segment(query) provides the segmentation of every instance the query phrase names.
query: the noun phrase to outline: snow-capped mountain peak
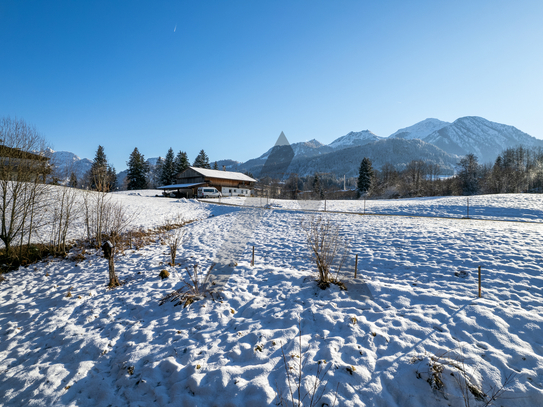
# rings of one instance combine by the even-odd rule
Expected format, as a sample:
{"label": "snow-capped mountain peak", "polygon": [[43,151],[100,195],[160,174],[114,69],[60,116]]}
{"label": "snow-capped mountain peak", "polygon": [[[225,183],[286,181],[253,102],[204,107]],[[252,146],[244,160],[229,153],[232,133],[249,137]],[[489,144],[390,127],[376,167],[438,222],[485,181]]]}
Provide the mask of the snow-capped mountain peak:
{"label": "snow-capped mountain peak", "polygon": [[64,151],[55,151],[49,148],[46,153],[51,157],[50,161],[54,168],[55,175],[62,179],[67,179],[73,171],[78,179],[82,179],[92,166],[92,160],[85,158],[81,158],[72,152]]}
{"label": "snow-capped mountain peak", "polygon": [[350,132],[344,136],[340,137],[328,145],[335,150],[342,149],[352,147],[354,146],[367,144],[382,139],[382,137],[379,137],[369,130],[365,130],[357,132]]}
{"label": "snow-capped mountain peak", "polygon": [[543,146],[543,141],[535,138],[519,130],[515,127],[490,121],[481,117],[473,116],[468,116],[457,119],[452,123],[428,135],[424,140],[435,145],[452,154],[463,155],[470,153],[474,154],[478,157],[480,162],[491,162],[505,149],[522,145],[529,147]]}
{"label": "snow-capped mountain peak", "polygon": [[444,127],[450,124],[449,122],[445,122],[434,118],[428,118],[411,126],[397,130],[397,131],[388,137],[392,138],[413,139],[418,139],[422,140],[429,135],[434,132],[439,130]]}

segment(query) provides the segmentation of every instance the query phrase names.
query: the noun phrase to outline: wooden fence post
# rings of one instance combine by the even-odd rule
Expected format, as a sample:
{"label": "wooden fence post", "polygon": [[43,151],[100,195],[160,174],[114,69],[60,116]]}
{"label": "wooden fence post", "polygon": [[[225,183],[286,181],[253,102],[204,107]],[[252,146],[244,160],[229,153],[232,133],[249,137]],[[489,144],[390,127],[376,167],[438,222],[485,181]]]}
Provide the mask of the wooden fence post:
{"label": "wooden fence post", "polygon": [[481,290],[481,266],[479,266],[478,269],[478,297],[480,298],[482,297]]}
{"label": "wooden fence post", "polygon": [[366,198],[364,195],[364,216],[366,212]]}
{"label": "wooden fence post", "polygon": [[356,280],[357,276],[357,270],[358,258],[358,254],[356,254],[355,263],[355,268],[354,277]]}

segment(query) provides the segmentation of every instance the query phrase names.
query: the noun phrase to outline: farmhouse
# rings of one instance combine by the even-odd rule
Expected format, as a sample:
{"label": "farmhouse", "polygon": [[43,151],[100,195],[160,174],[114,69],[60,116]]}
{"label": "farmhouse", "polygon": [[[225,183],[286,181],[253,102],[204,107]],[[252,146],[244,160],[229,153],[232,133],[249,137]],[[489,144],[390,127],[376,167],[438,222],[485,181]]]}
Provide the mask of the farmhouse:
{"label": "farmhouse", "polygon": [[49,158],[42,155],[29,152],[16,148],[9,147],[4,145],[0,145],[0,179],[4,180],[35,181],[38,177],[41,182],[45,182],[45,176],[51,172],[49,164]]}
{"label": "farmhouse", "polygon": [[176,176],[176,184],[159,187],[165,194],[173,192],[177,196],[191,198],[195,196],[199,187],[214,187],[221,192],[223,196],[251,196],[256,180],[246,175],[239,172],[224,171],[194,167],[190,167]]}

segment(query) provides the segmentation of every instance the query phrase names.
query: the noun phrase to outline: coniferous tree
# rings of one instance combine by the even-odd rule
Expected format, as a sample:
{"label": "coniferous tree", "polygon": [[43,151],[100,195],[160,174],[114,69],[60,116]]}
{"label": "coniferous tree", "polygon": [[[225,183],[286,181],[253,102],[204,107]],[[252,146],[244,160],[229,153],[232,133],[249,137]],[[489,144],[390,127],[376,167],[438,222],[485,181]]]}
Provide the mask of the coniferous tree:
{"label": "coniferous tree", "polygon": [[366,157],[364,157],[361,163],[359,171],[358,184],[357,186],[360,193],[364,193],[368,192],[371,187],[374,175],[371,161]]}
{"label": "coniferous tree", "polygon": [[215,161],[213,167],[214,170],[219,170],[219,169],[217,161]]}
{"label": "coniferous tree", "polygon": [[193,164],[193,167],[195,167],[211,169],[208,156],[207,155],[203,149],[202,149],[197,156]]}
{"label": "coniferous tree", "polygon": [[175,184],[175,172],[174,153],[172,147],[168,151],[163,163],[162,169],[161,182],[162,185],[171,185]]}
{"label": "coniferous tree", "polygon": [[163,163],[164,161],[162,157],[159,157],[157,160],[155,165],[151,165],[149,169],[148,176],[148,183],[149,187],[154,188],[155,188],[161,185],[161,179],[163,167]]}
{"label": "coniferous tree", "polygon": [[175,171],[176,175],[182,172],[191,166],[187,156],[186,152],[181,151],[180,150],[175,159],[174,168],[175,166]]}
{"label": "coniferous tree", "polygon": [[140,153],[136,147],[131,154],[127,163],[128,167],[128,172],[127,177],[128,181],[127,190],[135,190],[144,189],[148,187],[146,175],[149,171],[148,163],[144,160],[144,156]]}
{"label": "coniferous tree", "polygon": [[318,196],[320,199],[324,199],[324,191],[322,187],[318,173],[315,173],[313,181],[313,188],[314,194]]}
{"label": "coniferous tree", "polygon": [[68,185],[73,188],[77,188],[78,181],[77,178],[76,174],[73,172],[71,172],[69,181]]}
{"label": "coniferous tree", "polygon": [[117,189],[117,175],[114,166],[110,165],[108,165],[107,174],[107,190],[110,191]]}
{"label": "coniferous tree", "polygon": [[90,188],[93,190],[99,190],[103,192],[109,191],[110,183],[108,179],[108,167],[107,158],[105,154],[103,146],[99,145],[94,159],[88,175],[89,177]]}
{"label": "coniferous tree", "polygon": [[458,176],[462,190],[465,195],[472,195],[477,193],[479,188],[478,181],[479,169],[478,158],[474,154],[470,153],[461,159],[458,168],[459,169]]}

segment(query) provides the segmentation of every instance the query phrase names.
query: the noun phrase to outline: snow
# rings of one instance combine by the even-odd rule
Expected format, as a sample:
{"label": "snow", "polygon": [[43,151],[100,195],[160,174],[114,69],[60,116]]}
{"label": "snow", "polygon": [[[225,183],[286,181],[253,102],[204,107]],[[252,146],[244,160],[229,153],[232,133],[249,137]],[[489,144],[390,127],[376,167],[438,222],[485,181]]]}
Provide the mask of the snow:
{"label": "snow", "polygon": [[[107,260],[92,251],[82,263],[53,259],[8,273],[0,292],[0,404],[44,406],[265,406],[277,403],[276,391],[286,396],[287,386],[281,350],[282,344],[288,361],[299,352],[296,345],[300,320],[307,378],[314,373],[319,359],[331,367],[323,401],[331,406],[337,385],[339,406],[464,406],[464,402],[450,366],[443,371],[444,391],[432,390],[427,381],[431,355],[462,356],[474,382],[488,392],[489,386],[500,386],[508,374],[514,374],[509,390],[496,405],[516,407],[543,405],[543,283],[540,246],[543,232],[539,224],[452,219],[328,214],[348,241],[351,255],[341,275],[350,290],[341,292],[336,285],[323,291],[315,285],[300,223],[308,214],[295,209],[296,202],[273,201],[274,206],[291,206],[293,210],[249,209],[184,200],[153,198],[150,192],[138,191],[142,196],[118,193],[113,196],[140,214],[137,225],[150,228],[174,212],[201,219],[186,226],[187,239],[178,257],[182,266],[172,269],[171,279],[159,280],[169,250],[158,242],[116,258],[116,269],[125,286],[107,291]],[[158,300],[181,285],[177,276],[197,262],[206,271],[221,251],[235,224],[243,223],[246,211],[260,214],[221,300],[205,299],[184,309],[168,303],[158,307]],[[471,196],[483,215],[495,220],[541,220],[536,195]],[[460,217],[462,197],[365,202],[372,208],[406,214],[411,211]],[[359,209],[362,201],[327,201],[327,206]],[[482,266],[482,298],[477,298],[477,266]],[[352,279],[356,253],[360,280]],[[369,289],[371,297],[359,295],[360,286]],[[250,267],[251,249],[255,246],[255,267]],[[232,202],[245,202],[240,198],[228,198]]]}
{"label": "snow", "polygon": [[[543,211],[540,194],[497,194],[493,195],[481,195],[468,197],[460,196],[413,198],[390,200],[362,200],[326,200],[326,210],[330,212],[346,212],[362,214],[365,210],[366,214],[459,218],[467,217],[468,205],[469,201],[469,217],[473,219],[486,220],[500,220],[524,222],[543,222]],[[264,206],[268,203],[269,207],[295,210],[300,209],[316,210],[325,211],[325,201],[312,201],[273,199],[257,198],[225,197],[221,199],[221,203],[251,206]],[[213,199],[206,202],[219,202]]]}
{"label": "snow", "polygon": [[250,182],[256,182],[256,180],[242,173],[229,171],[217,170],[208,169],[195,167],[188,167],[191,169],[207,177],[223,179],[243,181]]}

